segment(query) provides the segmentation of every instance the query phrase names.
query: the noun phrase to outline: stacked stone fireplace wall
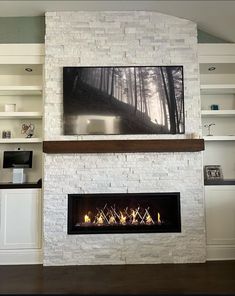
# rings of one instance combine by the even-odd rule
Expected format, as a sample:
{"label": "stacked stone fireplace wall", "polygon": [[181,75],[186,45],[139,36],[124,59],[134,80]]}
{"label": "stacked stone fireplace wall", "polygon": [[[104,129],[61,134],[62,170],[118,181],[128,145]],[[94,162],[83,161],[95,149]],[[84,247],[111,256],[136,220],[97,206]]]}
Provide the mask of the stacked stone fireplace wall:
{"label": "stacked stone fireplace wall", "polygon": [[[197,35],[196,25],[189,21],[153,12],[51,12],[46,14],[46,47],[44,107],[44,134],[46,140],[148,139],[169,138],[186,138],[192,133],[201,134],[200,117],[199,70],[197,56]],[[202,152],[192,153],[146,153],[44,154],[44,228],[44,265],[127,264],[201,262],[205,261],[205,236],[202,169]],[[155,136],[151,135],[131,136],[63,136],[63,83],[62,72],[63,66],[112,66],[115,65],[184,65],[184,75],[185,123],[186,135]],[[181,192],[181,205],[182,233],[115,234],[67,235],[67,195],[73,193],[112,193],[136,192]]]}

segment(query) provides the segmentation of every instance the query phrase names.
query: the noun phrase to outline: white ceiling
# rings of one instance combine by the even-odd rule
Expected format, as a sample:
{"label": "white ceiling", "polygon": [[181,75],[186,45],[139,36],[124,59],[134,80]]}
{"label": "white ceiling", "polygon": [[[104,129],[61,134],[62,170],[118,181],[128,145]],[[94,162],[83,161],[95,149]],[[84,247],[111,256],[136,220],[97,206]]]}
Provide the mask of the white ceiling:
{"label": "white ceiling", "polygon": [[120,1],[111,0],[97,1],[92,1],[88,0],[84,1],[77,0],[71,1],[67,0],[61,1],[54,0],[50,1],[43,0],[39,1],[35,0],[19,1],[10,0],[6,1],[0,1],[0,17],[31,16],[36,16],[43,15],[47,11],[74,11],[78,10],[82,11],[89,10],[97,11],[104,10],[139,10],[156,11],[180,17],[191,20],[197,23],[199,28],[200,29],[210,34],[230,42],[235,42],[235,1],[215,1],[211,0],[179,1],[175,0],[169,1],[165,0],[143,1],[138,0]]}

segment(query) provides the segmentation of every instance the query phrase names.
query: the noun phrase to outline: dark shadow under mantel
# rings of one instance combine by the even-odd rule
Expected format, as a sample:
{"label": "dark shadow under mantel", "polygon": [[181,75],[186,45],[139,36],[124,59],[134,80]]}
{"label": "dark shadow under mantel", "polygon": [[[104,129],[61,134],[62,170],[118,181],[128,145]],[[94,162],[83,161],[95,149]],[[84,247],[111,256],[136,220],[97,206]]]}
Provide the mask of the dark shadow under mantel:
{"label": "dark shadow under mantel", "polygon": [[150,152],[196,152],[204,150],[204,139],[159,139],[157,140],[93,140],[85,141],[87,140],[69,141],[43,141],[43,152],[51,154],[64,153],[127,153]]}

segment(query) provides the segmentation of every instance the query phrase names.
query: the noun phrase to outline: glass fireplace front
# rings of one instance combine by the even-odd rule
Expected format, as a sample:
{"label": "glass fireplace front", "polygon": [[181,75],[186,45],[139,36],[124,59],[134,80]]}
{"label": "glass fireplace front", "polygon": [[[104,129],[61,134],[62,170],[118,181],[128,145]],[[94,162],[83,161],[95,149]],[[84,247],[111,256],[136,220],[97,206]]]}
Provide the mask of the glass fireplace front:
{"label": "glass fireplace front", "polygon": [[180,199],[180,192],[176,192],[172,193],[136,193],[114,194],[68,194],[68,234],[86,234],[109,233],[134,233],[157,232],[181,232]]}

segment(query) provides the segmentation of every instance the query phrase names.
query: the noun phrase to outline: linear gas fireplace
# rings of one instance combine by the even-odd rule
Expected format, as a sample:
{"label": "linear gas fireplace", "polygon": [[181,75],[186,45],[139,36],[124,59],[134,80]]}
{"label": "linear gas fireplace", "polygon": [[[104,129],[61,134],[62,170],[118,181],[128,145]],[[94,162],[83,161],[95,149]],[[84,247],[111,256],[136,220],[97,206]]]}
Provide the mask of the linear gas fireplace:
{"label": "linear gas fireplace", "polygon": [[68,234],[86,234],[109,233],[134,233],[157,232],[181,232],[180,199],[180,193],[176,192],[177,193],[138,193],[116,194],[68,194]]}

